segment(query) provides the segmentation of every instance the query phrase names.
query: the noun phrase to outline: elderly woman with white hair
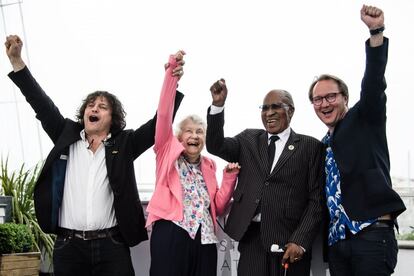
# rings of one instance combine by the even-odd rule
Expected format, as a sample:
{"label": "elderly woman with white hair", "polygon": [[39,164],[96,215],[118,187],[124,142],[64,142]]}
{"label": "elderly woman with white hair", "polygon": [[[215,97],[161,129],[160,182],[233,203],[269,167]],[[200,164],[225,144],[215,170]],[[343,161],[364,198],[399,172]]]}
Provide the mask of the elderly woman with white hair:
{"label": "elderly woman with white hair", "polygon": [[216,275],[217,267],[217,251],[216,244],[218,240],[216,236],[217,224],[215,217],[224,213],[232,196],[240,166],[236,163],[229,163],[223,171],[223,179],[220,188],[217,182],[215,161],[201,155],[205,144],[206,128],[205,122],[196,115],[187,116],[180,122],[176,136],[173,135],[172,125],[175,93],[178,80],[182,76],[171,76],[171,72],[177,65],[177,56],[186,54],[180,50],[175,56],[171,56],[168,65],[158,107],[154,150],[156,154],[156,184],[154,193],[147,207],[148,216],[147,227],[152,225],[150,248],[151,252],[151,259],[150,276],[209,276]]}

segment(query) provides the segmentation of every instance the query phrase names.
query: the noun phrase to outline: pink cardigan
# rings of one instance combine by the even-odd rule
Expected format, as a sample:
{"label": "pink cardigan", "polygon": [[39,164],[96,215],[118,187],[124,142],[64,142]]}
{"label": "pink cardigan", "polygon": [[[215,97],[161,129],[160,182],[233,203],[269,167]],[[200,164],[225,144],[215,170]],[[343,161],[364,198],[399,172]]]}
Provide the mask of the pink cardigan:
{"label": "pink cardigan", "polygon": [[[183,146],[173,134],[172,126],[172,122],[174,103],[178,78],[171,76],[171,72],[177,65],[174,57],[171,56],[169,61],[170,65],[166,72],[157,112],[157,119],[154,150],[156,154],[156,184],[154,192],[147,208],[148,215],[146,227],[150,226],[154,222],[161,219],[176,221],[183,221],[183,189],[176,166],[176,161],[184,150]],[[209,193],[211,204],[210,212],[216,229],[217,230],[216,216],[223,214],[232,196],[236,182],[237,173],[229,173],[223,172],[223,178],[221,186],[219,190],[216,175],[216,165],[213,160],[201,155],[201,170]]]}

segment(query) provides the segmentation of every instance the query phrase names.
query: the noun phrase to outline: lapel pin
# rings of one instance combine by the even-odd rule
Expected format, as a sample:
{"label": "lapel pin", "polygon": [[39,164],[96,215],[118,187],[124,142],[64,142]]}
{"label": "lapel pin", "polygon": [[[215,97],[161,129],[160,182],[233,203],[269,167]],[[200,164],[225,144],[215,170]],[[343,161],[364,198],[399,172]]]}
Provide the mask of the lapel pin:
{"label": "lapel pin", "polygon": [[112,154],[117,154],[119,152],[117,151],[112,151]]}
{"label": "lapel pin", "polygon": [[295,148],[294,145],[289,145],[288,148],[289,150],[293,150]]}

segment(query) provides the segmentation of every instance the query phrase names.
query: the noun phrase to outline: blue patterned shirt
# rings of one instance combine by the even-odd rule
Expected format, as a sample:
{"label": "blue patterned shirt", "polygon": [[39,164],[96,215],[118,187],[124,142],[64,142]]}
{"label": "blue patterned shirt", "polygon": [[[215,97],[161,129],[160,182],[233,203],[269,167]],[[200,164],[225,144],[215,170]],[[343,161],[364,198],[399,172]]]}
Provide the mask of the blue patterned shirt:
{"label": "blue patterned shirt", "polygon": [[329,210],[330,220],[329,226],[328,245],[330,246],[337,242],[346,238],[345,229],[348,228],[353,235],[357,233],[377,220],[378,219],[372,219],[365,221],[354,221],[349,218],[342,204],[341,189],[341,179],[340,174],[330,143],[331,136],[330,138],[329,132],[321,141],[327,146],[326,151],[325,165],[326,183],[325,189],[327,202],[327,206]]}

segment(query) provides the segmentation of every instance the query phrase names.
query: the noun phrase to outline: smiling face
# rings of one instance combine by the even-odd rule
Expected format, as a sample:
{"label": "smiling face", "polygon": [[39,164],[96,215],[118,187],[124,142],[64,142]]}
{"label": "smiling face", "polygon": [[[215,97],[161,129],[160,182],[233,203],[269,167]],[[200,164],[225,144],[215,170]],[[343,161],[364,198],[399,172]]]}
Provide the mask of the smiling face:
{"label": "smiling face", "polygon": [[[341,93],[337,83],[333,80],[329,79],[327,80],[322,80],[317,82],[313,88],[312,98],[322,97],[322,103],[319,105],[313,104],[314,110],[316,114],[323,123],[332,131],[336,125],[345,115],[348,110],[348,98]],[[325,98],[323,98],[332,93],[337,93],[334,101],[330,102]]]}
{"label": "smiling face", "polygon": [[98,96],[93,100],[89,101],[86,105],[83,117],[84,126],[85,128],[85,132],[89,135],[94,135],[105,136],[109,134],[111,126],[112,120],[112,109],[106,97],[102,96]]}
{"label": "smiling face", "polygon": [[[284,91],[274,90],[268,93],[265,97],[263,101],[263,106],[271,107],[262,109],[261,116],[263,125],[267,132],[272,134],[276,134],[280,133],[289,127],[291,118],[292,118],[294,110],[292,106],[293,104],[288,102],[285,96]],[[277,106],[278,108],[272,108],[272,104],[275,107]]]}
{"label": "smiling face", "polygon": [[196,122],[190,118],[186,118],[180,125],[180,129],[179,133],[177,137],[182,144],[184,148],[184,154],[189,162],[194,163],[198,161],[205,144],[205,137],[206,135],[205,128],[202,122]]}

